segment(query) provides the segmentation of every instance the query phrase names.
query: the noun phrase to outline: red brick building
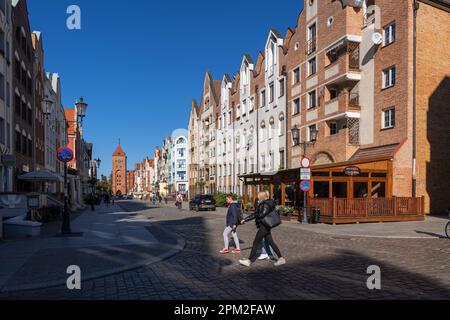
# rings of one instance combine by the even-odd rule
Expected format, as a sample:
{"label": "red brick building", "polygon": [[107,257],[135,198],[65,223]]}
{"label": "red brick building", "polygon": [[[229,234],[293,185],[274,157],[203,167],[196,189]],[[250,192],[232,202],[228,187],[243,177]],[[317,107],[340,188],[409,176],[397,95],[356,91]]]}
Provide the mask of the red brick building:
{"label": "red brick building", "polygon": [[112,170],[111,177],[112,193],[116,195],[125,195],[128,193],[127,176],[127,158],[125,153],[120,145],[119,145],[114,152],[112,156]]}

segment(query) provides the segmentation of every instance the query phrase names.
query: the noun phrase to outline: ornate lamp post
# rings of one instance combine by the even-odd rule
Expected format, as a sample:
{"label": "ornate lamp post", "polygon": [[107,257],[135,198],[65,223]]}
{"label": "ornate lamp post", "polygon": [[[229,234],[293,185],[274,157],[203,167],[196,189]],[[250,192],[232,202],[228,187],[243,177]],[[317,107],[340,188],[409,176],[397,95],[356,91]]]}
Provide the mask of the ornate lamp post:
{"label": "ornate lamp post", "polygon": [[[309,146],[313,146],[316,144],[318,135],[318,131],[316,127],[313,127],[310,131],[310,137],[309,141],[306,141],[300,142],[300,130],[296,124],[295,127],[291,129],[292,137],[294,144],[294,146],[301,146],[303,149],[303,157],[306,157],[307,153],[307,149]],[[308,211],[307,201],[308,197],[306,192],[304,192],[304,198],[303,223],[308,223],[307,216],[307,209]]]}
{"label": "ornate lamp post", "polygon": [[[64,162],[64,209],[62,217],[62,234],[67,235],[71,234],[70,219],[70,215],[68,205],[68,190],[67,167],[67,162]],[[83,101],[85,100],[81,97],[75,104],[77,113],[77,117],[76,120],[65,120],[60,121],[69,124],[76,124],[75,128],[76,130],[77,141],[79,144],[79,138],[80,132],[79,128],[82,124],[84,118],[86,114],[88,104]],[[54,101],[52,101],[47,95],[44,101],[45,105],[45,110],[44,114],[47,120],[52,120],[58,123],[58,119],[50,119],[51,113],[52,115]]]}

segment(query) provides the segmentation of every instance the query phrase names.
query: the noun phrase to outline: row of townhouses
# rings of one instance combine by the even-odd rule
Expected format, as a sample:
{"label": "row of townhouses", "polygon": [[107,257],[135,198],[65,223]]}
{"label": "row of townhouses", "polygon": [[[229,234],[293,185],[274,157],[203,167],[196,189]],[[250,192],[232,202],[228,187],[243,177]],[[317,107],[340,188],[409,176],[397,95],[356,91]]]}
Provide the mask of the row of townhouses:
{"label": "row of townhouses", "polygon": [[113,163],[111,177],[112,190],[113,194],[118,195],[132,194],[135,198],[145,199],[153,195],[170,196],[178,193],[187,194],[188,188],[188,173],[187,130],[180,129],[173,132],[171,136],[164,138],[162,148],[156,147],[155,151],[152,158],[146,157],[141,163],[136,163],[133,170],[127,170],[127,157],[120,144],[113,154]]}
{"label": "row of townhouses", "polygon": [[43,35],[37,31],[31,30],[26,0],[0,0],[0,151],[1,155],[0,170],[0,193],[4,195],[21,194],[36,192],[54,194],[56,200],[62,200],[64,191],[63,182],[43,184],[28,181],[21,178],[25,174],[46,170],[62,178],[64,166],[56,158],[57,149],[63,146],[69,146],[74,150],[75,158],[69,165],[70,204],[73,210],[83,206],[83,194],[88,192],[86,185],[95,169],[92,159],[92,145],[84,141],[81,121],[87,105],[81,100],[77,102],[75,108],[65,109],[62,103],[61,82],[59,74],[45,71]]}
{"label": "row of townhouses", "polygon": [[303,193],[299,188],[301,160],[306,157],[312,161],[312,187],[308,194],[311,198],[325,199],[342,198],[353,199],[364,198],[368,199],[402,197],[422,198],[424,212],[444,212],[450,205],[450,167],[447,162],[450,155],[450,47],[450,3],[443,0],[405,0],[399,1],[377,0],[305,0],[296,25],[282,34],[276,30],[270,30],[263,48],[256,57],[244,54],[237,73],[214,79],[210,72],[206,73],[200,102],[192,101],[188,136],[189,164],[189,190],[191,195],[201,193],[234,192],[244,197],[246,202],[254,199],[258,190],[266,188],[281,205],[298,205]]}

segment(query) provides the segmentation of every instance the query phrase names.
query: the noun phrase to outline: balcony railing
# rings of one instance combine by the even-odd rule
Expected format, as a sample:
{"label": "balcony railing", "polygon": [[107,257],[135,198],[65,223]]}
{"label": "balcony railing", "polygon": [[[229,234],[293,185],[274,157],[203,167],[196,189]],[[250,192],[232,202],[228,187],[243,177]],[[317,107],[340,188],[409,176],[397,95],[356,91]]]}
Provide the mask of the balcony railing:
{"label": "balcony railing", "polygon": [[316,46],[317,40],[314,36],[314,38],[311,38],[308,42],[307,40],[306,47],[306,55],[309,55],[315,52],[316,50]]}
{"label": "balcony railing", "polygon": [[373,9],[373,11],[366,13],[363,18],[363,28],[364,28],[370,25],[375,23],[375,12]]}

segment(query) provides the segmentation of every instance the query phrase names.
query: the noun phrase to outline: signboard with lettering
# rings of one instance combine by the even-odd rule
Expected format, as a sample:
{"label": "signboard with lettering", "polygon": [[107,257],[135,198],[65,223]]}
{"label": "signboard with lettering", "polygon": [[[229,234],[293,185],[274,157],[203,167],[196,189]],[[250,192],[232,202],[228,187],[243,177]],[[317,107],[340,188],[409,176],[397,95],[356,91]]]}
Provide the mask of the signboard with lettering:
{"label": "signboard with lettering", "polygon": [[301,180],[311,180],[311,169],[309,168],[301,168],[300,177]]}
{"label": "signboard with lettering", "polygon": [[361,171],[359,167],[353,166],[345,168],[344,173],[348,176],[356,176],[360,175]]}

